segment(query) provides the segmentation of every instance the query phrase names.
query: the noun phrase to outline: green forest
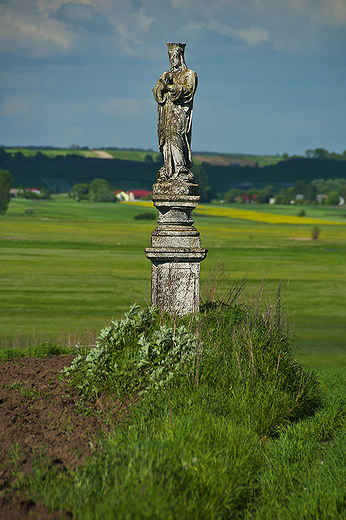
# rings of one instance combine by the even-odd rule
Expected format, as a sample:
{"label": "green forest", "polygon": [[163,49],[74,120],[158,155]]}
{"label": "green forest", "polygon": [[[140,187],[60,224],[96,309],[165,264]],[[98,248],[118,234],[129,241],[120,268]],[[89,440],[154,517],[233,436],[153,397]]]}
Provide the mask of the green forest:
{"label": "green forest", "polygon": [[[94,150],[83,149],[74,145],[68,149],[23,147],[9,148],[0,147],[0,168],[10,172],[14,180],[13,187],[48,189],[52,192],[66,191],[77,183],[90,183],[96,178],[105,179],[111,188],[124,190],[139,189],[151,190],[162,160],[160,154],[151,150],[129,150],[103,149],[113,159],[107,160],[99,158]],[[258,193],[269,185],[271,189],[263,196],[267,203],[269,196],[278,195],[281,190],[294,186],[299,180],[306,186],[318,179],[344,179],[346,175],[346,153],[341,154],[331,153],[321,147],[314,150],[307,150],[305,157],[283,155],[274,157],[227,154],[196,153],[193,170],[200,189],[202,200],[206,202],[216,199],[222,199],[230,189],[239,190],[244,193],[251,189],[256,191],[250,195]],[[290,194],[281,193],[282,204]],[[310,192],[306,200],[312,203],[311,194],[314,189]],[[228,201],[232,202],[232,196],[227,196]]]}

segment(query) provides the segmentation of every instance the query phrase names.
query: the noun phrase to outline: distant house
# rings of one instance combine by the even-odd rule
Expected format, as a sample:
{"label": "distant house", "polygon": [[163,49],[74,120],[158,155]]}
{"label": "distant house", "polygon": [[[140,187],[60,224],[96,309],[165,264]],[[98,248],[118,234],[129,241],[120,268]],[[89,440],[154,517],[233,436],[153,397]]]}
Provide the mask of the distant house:
{"label": "distant house", "polygon": [[139,200],[148,197],[152,192],[147,190],[143,190],[137,189],[139,190],[130,190],[126,192],[129,196],[129,200],[132,201]]}
{"label": "distant house", "polygon": [[130,199],[129,194],[121,190],[117,190],[113,192],[116,199],[118,202],[125,201],[129,201]]}
{"label": "distant house", "polygon": [[273,205],[274,203],[275,205],[276,199],[275,197],[274,197],[270,197],[269,200],[269,204]]}
{"label": "distant house", "polygon": [[118,190],[114,191],[115,198],[119,201],[133,201],[140,200],[149,196],[153,192],[146,190],[137,189],[134,189],[126,191]]}
{"label": "distant house", "polygon": [[338,205],[341,206],[345,205],[345,198],[339,195],[339,201]]}
{"label": "distant house", "polygon": [[319,194],[317,195],[316,196],[316,201],[319,203],[323,202],[322,201],[322,200],[326,200],[328,197],[328,195],[324,194]]}
{"label": "distant house", "polygon": [[23,191],[22,190],[14,188],[13,187],[10,191],[10,195],[13,199],[14,198],[18,197],[19,193]]}
{"label": "distant house", "polygon": [[25,188],[25,191],[28,192],[36,193],[38,195],[42,192],[37,188]]}
{"label": "distant house", "polygon": [[245,193],[242,198],[242,201],[245,203],[251,203],[255,202],[256,198],[256,195],[249,196],[247,193]]}

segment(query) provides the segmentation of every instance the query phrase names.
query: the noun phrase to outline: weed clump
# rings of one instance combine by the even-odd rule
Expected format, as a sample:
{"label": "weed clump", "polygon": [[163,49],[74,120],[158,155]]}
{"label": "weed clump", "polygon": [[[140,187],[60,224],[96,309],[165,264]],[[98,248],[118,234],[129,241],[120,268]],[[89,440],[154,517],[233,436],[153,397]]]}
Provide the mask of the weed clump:
{"label": "weed clump", "polygon": [[[103,392],[112,393],[120,397],[131,394],[139,394],[143,396],[149,392],[179,392],[183,395],[188,394],[209,410],[216,409],[221,416],[248,417],[259,434],[269,436],[276,434],[283,425],[314,413],[322,402],[322,392],[313,372],[302,366],[293,356],[290,334],[282,318],[280,290],[276,302],[260,310],[260,304],[237,302],[245,286],[245,281],[234,285],[226,296],[220,300],[211,299],[204,302],[198,314],[183,318],[162,313],[157,309],[140,310],[139,305],[133,305],[122,320],[114,321],[101,331],[94,348],[90,350],[80,349],[80,353],[69,367],[64,368],[63,373],[71,385],[77,388],[83,399],[87,400],[98,397]],[[208,399],[202,398],[207,389]]]}
{"label": "weed clump", "polygon": [[145,310],[140,310],[140,306],[135,303],[125,315],[123,320],[112,321],[109,326],[101,331],[94,348],[89,351],[82,351],[74,360],[70,366],[64,368],[63,373],[72,386],[76,387],[85,400],[92,398],[103,392],[114,392],[121,396],[130,392],[138,392],[142,394],[151,389],[157,389],[167,384],[181,367],[195,353],[196,339],[184,325],[175,328],[165,322],[157,309],[149,308]]}
{"label": "weed clump", "polygon": [[319,226],[314,225],[311,231],[311,235],[312,239],[316,240],[318,239],[321,232],[321,230]]}

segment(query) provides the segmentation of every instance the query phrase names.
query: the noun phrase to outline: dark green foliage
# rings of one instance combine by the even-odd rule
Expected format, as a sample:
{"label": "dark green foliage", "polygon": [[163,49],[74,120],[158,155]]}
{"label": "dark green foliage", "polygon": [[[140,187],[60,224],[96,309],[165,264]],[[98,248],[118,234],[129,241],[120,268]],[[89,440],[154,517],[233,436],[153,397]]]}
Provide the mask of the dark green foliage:
{"label": "dark green foliage", "polygon": [[[109,188],[109,184],[107,180],[99,178],[96,178],[90,183],[89,188],[89,200],[93,201],[98,200],[98,199],[100,192],[102,193],[110,191]],[[113,199],[114,201],[114,196]]]}
{"label": "dark green foliage", "polygon": [[134,219],[139,220],[155,220],[157,217],[158,216],[151,212],[144,212],[134,216]]}
{"label": "dark green foliage", "polygon": [[332,191],[329,195],[325,202],[325,204],[330,205],[338,205],[339,203],[339,196],[337,192],[336,191]]}
{"label": "dark green foliage", "polygon": [[220,404],[219,393],[223,394],[229,404],[223,403],[225,414],[232,414],[233,400],[237,401],[247,395],[249,412],[256,424],[256,429],[260,435],[272,435],[286,422],[309,414],[319,406],[322,395],[315,377],[311,371],[301,365],[292,355],[290,338],[281,321],[279,304],[276,308],[270,307],[264,312],[255,311],[244,306],[231,305],[221,302],[211,307],[208,302],[202,309],[202,320],[205,330],[204,350],[201,371],[201,382],[209,386],[214,384],[217,391],[218,407]]}
{"label": "dark green foliage", "polygon": [[50,199],[51,195],[49,190],[41,189],[39,193],[34,192],[26,190],[23,190],[23,192],[19,194],[19,197],[28,199],[41,200]]}
{"label": "dark green foliage", "polygon": [[13,179],[9,172],[5,170],[0,170],[0,215],[4,215],[6,213],[10,199],[10,191],[12,186],[13,180]]}
{"label": "dark green foliage", "polygon": [[141,312],[139,305],[133,305],[123,320],[113,322],[100,333],[95,348],[80,354],[73,362],[71,366],[64,369],[64,373],[72,385],[76,387],[84,398],[90,398],[104,391],[112,391],[119,394],[136,391],[142,393],[152,388],[158,388],[165,385],[179,372],[181,367],[195,352],[196,341],[194,337],[184,325],[173,327],[169,323],[170,319],[163,320],[157,310],[150,308]]}
{"label": "dark green foliage", "polygon": [[11,154],[6,152],[6,151],[1,145],[0,150],[0,163],[5,161],[11,157]]}
{"label": "dark green foliage", "polygon": [[257,188],[263,189],[265,186],[277,184],[282,182],[295,183],[302,179],[306,184],[318,178],[332,179],[345,177],[345,165],[344,161],[328,159],[321,160],[315,159],[296,158],[281,161],[276,164],[259,168],[248,166],[219,166],[203,163],[203,167],[208,177],[211,188],[217,192],[225,193],[229,190],[230,185],[239,183],[239,178],[243,182],[251,182]]}
{"label": "dark green foliage", "polygon": [[199,185],[199,194],[201,198],[200,201],[202,203],[209,202],[217,196],[215,192],[210,186],[210,184],[206,170],[199,165],[194,165],[192,169],[193,175],[194,173],[196,183]]}
{"label": "dark green foliage", "polygon": [[72,189],[72,197],[78,201],[87,200],[99,202],[114,202],[115,199],[113,191],[110,189],[108,181],[104,179],[96,178],[89,184],[85,183],[79,183],[74,185]]}
{"label": "dark green foliage", "polygon": [[311,231],[311,233],[312,239],[317,240],[321,232],[320,226],[314,225]]}
{"label": "dark green foliage", "polygon": [[98,202],[114,202],[115,199],[114,194],[110,189],[101,189],[96,193],[95,200]]}
{"label": "dark green foliage", "polygon": [[87,200],[89,195],[89,184],[85,183],[78,183],[73,186],[72,191],[72,197],[76,199],[78,201]]}

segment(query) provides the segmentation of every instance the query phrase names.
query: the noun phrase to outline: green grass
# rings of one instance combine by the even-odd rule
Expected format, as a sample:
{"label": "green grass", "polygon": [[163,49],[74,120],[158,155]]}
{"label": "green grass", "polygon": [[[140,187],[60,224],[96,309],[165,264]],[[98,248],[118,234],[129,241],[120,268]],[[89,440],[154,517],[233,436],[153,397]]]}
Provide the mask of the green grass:
{"label": "green grass", "polygon": [[[135,216],[143,212],[143,206],[134,204],[105,204],[79,203],[62,195],[47,201],[12,199],[7,213],[0,221],[0,267],[2,275],[0,280],[1,316],[0,342],[4,345],[14,343],[28,344],[34,337],[36,341],[64,341],[69,345],[72,337],[86,339],[93,336],[114,316],[118,319],[127,307],[136,301],[142,304],[150,301],[150,264],[142,250],[150,244],[150,234],[156,225],[155,221],[135,220]],[[268,284],[274,291],[280,279],[288,288],[286,298],[291,317],[294,321],[300,358],[307,362],[325,364],[335,359],[337,363],[346,364],[345,348],[346,268],[344,259],[346,248],[346,228],[343,215],[345,209],[319,206],[306,206],[307,217],[322,219],[329,223],[322,226],[319,240],[300,240],[311,236],[311,224],[304,224],[304,216],[299,220],[299,224],[273,224],[225,217],[194,215],[196,226],[201,234],[203,246],[209,249],[208,257],[201,265],[202,288],[209,271],[218,260],[226,264],[230,283],[237,278],[247,277],[249,289],[256,286],[265,275]],[[242,205],[241,209],[286,215],[296,215],[298,208],[283,206]],[[148,202],[146,211],[158,212]],[[24,212],[27,207],[35,209],[31,215]]]}
{"label": "green grass", "polygon": [[[209,253],[202,265],[202,287],[217,262],[223,262],[227,268],[223,291],[231,287],[235,279],[247,277],[246,287],[236,306],[212,308],[194,320],[182,319],[186,327],[199,332],[195,355],[179,366],[169,384],[149,389],[133,413],[131,423],[116,428],[103,442],[103,447],[83,467],[56,474],[44,457],[39,459],[30,479],[21,476],[15,485],[51,509],[71,510],[77,519],[184,519],[305,520],[338,520],[346,517],[345,466],[346,416],[345,384],[346,380],[345,330],[346,230],[338,208],[323,208],[305,207],[308,217],[324,220],[319,240],[311,240],[311,223],[275,224],[238,218],[211,216],[196,213],[195,222]],[[77,352],[67,346],[80,339],[88,348],[95,343],[95,332],[123,314],[133,302],[149,300],[150,265],[142,249],[148,245],[155,222],[133,218],[143,212],[143,204],[83,204],[59,195],[51,201],[12,200],[8,213],[0,220],[0,285],[1,359],[24,355],[42,356]],[[159,344],[147,323],[132,334],[113,324],[94,349],[77,350],[82,355],[70,380],[87,399],[89,390],[114,392],[122,400],[162,374],[162,351],[156,358],[150,355]],[[254,206],[250,211],[294,215],[297,208]],[[285,316],[286,306],[294,323],[293,345],[278,317]],[[150,344],[145,364],[136,364],[142,332]],[[273,298],[281,281],[283,305],[280,314]],[[303,362],[316,369],[316,374],[295,360],[294,353]],[[31,215],[24,213],[28,206],[35,210]],[[256,311],[260,299],[262,312]],[[173,323],[166,317],[166,327]]]}
{"label": "green grass", "polygon": [[154,162],[159,158],[161,162],[161,157],[162,157],[161,153],[157,152],[153,152],[149,150],[123,150],[107,149],[106,151],[116,159],[128,161],[132,161],[143,162],[145,161],[145,157],[149,155],[152,157]]}
{"label": "green grass", "polygon": [[[236,163],[237,158],[241,164],[243,159],[253,161],[253,165],[258,164],[258,166],[262,167],[270,165],[274,165],[278,163],[281,159],[280,157],[270,156],[258,156],[238,154],[228,154],[206,153],[200,153],[196,152],[196,156],[193,153],[193,162],[196,166],[202,164],[203,160],[199,160],[203,157],[210,159],[214,159],[217,161],[219,157],[226,157],[232,158]],[[196,159],[197,155],[198,159]]]}
{"label": "green grass", "polygon": [[22,152],[25,157],[34,157],[38,151],[39,152],[45,155],[50,158],[53,158],[59,155],[59,156],[74,155],[78,155],[82,157],[98,157],[98,155],[91,150],[55,149],[30,149],[22,147],[13,148],[5,149],[7,153],[15,154],[17,152]]}
{"label": "green grass", "polygon": [[[5,149],[6,152],[14,154],[19,151],[23,153],[25,157],[34,157],[38,151],[51,158],[55,157],[58,155],[64,156],[73,154],[82,156],[83,157],[99,157],[93,150],[67,149],[33,149],[22,147],[18,147],[14,148]],[[120,149],[115,149],[107,148],[107,152],[115,158],[128,161],[144,162],[147,155],[151,155],[154,162],[162,157],[161,153],[150,150]],[[257,162],[261,166],[266,166],[271,164],[275,164],[282,159],[278,157],[268,156],[261,156],[241,155],[240,153],[239,157]],[[211,157],[221,155],[216,153],[214,154],[202,154],[207,157]],[[238,157],[238,155],[233,154],[232,157]],[[195,161],[198,165],[201,161]],[[229,154],[221,154],[226,156]]]}
{"label": "green grass", "polygon": [[[226,519],[286,519],[337,520],[346,516],[345,468],[346,402],[344,394],[346,370],[330,370],[315,374],[298,363],[292,354],[289,337],[281,320],[277,303],[262,314],[256,310],[263,299],[258,297],[251,301],[246,297],[244,302],[221,305],[209,303],[193,321],[183,320],[192,333],[197,329],[199,344],[192,345],[193,355],[176,369],[171,380],[146,393],[133,413],[131,422],[115,429],[104,441],[102,449],[82,467],[57,474],[48,468],[46,459],[39,460],[31,478],[18,478],[17,485],[35,499],[41,501],[51,509],[70,510],[76,518],[91,519]],[[142,312],[140,320],[132,315],[101,334],[97,348],[75,364],[74,369],[82,378],[74,377],[69,381],[82,391],[81,398],[91,397],[79,383],[88,381],[96,395],[107,384],[121,399],[138,390],[138,383],[146,380],[148,364],[141,375],[138,363],[140,342],[137,335],[144,330],[149,340],[151,323],[158,329],[157,314],[151,322]],[[169,348],[173,357],[177,347],[174,342]],[[159,364],[155,380],[160,382]]]}

